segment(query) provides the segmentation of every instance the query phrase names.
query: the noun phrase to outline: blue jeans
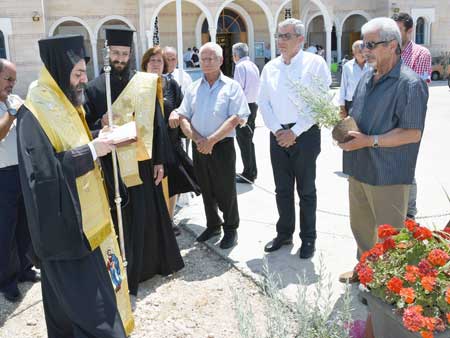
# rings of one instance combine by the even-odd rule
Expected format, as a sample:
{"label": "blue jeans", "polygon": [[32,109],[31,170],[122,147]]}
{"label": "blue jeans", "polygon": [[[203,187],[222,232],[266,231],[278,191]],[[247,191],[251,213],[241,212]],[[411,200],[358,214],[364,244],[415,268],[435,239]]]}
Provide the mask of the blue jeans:
{"label": "blue jeans", "polygon": [[32,265],[27,255],[31,249],[31,241],[27,224],[26,216],[19,178],[18,165],[0,168],[0,291],[7,291],[12,288],[16,287],[21,274],[31,269]]}

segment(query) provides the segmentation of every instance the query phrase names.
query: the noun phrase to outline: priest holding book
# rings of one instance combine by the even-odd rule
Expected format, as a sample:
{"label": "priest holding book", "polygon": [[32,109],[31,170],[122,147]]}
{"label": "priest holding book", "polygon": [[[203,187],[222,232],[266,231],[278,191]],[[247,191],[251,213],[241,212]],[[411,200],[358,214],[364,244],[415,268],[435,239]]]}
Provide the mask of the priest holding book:
{"label": "priest holding book", "polygon": [[[135,121],[138,142],[117,148],[120,175],[126,186],[125,192],[127,203],[122,205],[123,223],[126,255],[128,262],[127,274],[131,295],[137,295],[139,283],[148,279],[157,274],[169,275],[183,268],[184,264],[175,238],[163,193],[162,181],[165,174],[165,167],[171,160],[170,142],[164,122],[162,107],[162,86],[156,75],[131,70],[132,43],[134,31],[127,29],[106,29],[106,37],[110,50],[111,78],[111,97],[114,125],[119,126]],[[89,127],[93,130],[99,129],[108,124],[107,115],[106,78],[104,73],[89,83],[86,91],[87,101],[85,106]],[[113,205],[114,185],[112,174],[112,162],[110,158],[102,161],[102,166],[105,172],[105,179],[109,193],[111,206]]]}

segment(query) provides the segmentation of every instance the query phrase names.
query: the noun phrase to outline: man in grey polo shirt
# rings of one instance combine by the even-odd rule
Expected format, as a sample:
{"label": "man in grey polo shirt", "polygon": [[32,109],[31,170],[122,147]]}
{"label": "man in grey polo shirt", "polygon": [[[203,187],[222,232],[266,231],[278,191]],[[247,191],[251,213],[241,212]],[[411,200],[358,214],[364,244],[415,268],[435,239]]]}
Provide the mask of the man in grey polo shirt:
{"label": "man in grey polo shirt", "polygon": [[[235,128],[240,123],[246,121],[250,113],[245,95],[239,83],[223,75],[220,69],[223,61],[222,49],[219,45],[209,42],[202,46],[200,50],[200,65],[204,75],[187,88],[183,101],[178,111],[180,118],[180,125],[185,135],[194,142],[193,151],[193,160],[195,173],[201,189],[207,221],[207,228],[196,240],[202,242],[220,234],[222,226],[224,229],[224,235],[220,243],[221,249],[229,249],[237,243],[237,231],[239,220],[235,179],[236,172],[235,167],[236,157],[234,145]],[[218,213],[218,208],[223,212],[223,222]]]}
{"label": "man in grey polo shirt", "polygon": [[[350,132],[354,139],[339,146],[343,149],[343,172],[349,176],[350,223],[358,248],[358,258],[366,251],[372,248],[377,242],[377,227],[382,224],[390,224],[397,228],[402,227],[406,215],[410,185],[414,177],[417,158],[427,110],[428,90],[426,83],[400,60],[401,35],[396,23],[390,18],[376,18],[362,26],[363,44],[363,53],[368,63],[373,69],[363,75],[353,97],[353,106],[350,114],[357,122],[360,132]],[[356,274],[348,273],[341,276],[340,281],[356,282]]]}

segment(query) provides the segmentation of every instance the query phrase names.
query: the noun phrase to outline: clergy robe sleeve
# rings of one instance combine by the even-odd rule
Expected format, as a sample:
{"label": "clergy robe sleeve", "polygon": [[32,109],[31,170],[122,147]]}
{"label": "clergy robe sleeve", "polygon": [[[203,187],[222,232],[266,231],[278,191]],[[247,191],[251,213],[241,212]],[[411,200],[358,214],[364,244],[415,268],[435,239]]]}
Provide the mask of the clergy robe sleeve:
{"label": "clergy robe sleeve", "polygon": [[87,255],[91,250],[82,230],[81,210],[76,185],[76,177],[85,173],[93,168],[93,161],[89,148],[85,146],[66,152],[56,153],[46,134],[35,117],[24,105],[19,111],[17,131],[19,167],[20,178],[33,245],[37,256],[41,259],[61,260],[76,259]]}

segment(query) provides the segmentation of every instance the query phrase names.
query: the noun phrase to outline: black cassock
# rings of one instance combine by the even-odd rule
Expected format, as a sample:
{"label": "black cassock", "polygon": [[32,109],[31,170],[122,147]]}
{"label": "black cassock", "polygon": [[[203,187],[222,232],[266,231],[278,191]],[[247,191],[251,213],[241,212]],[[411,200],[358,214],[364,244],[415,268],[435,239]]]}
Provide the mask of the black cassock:
{"label": "black cassock", "polygon": [[116,338],[126,336],[117,307],[115,293],[99,247],[92,252],[82,230],[81,211],[75,179],[94,169],[94,163],[88,144],[65,152],[57,153],[36,118],[26,107],[22,106],[18,113],[17,135],[20,178],[33,247],[41,265],[43,303],[49,338],[85,338],[89,337]]}
{"label": "black cassock", "polygon": [[[169,275],[183,268],[184,264],[172,227],[162,190],[162,184],[155,185],[153,175],[153,164],[164,164],[166,169],[167,164],[173,161],[173,156],[167,131],[158,100],[156,100],[153,139],[153,150],[152,159],[138,162],[139,166],[139,173],[143,184],[126,189],[127,204],[123,204],[122,210],[126,257],[128,262],[127,271],[130,293],[136,296],[138,289],[138,284],[158,274],[163,275]],[[106,98],[105,73],[101,75],[89,83],[86,92],[86,118],[90,128],[94,130],[100,128],[100,118],[107,112]],[[102,168],[103,168],[111,206],[113,205],[114,185],[111,157],[102,159]],[[111,86],[112,102],[114,102],[126,86],[129,80],[121,79],[111,73]],[[116,211],[112,209],[112,216],[116,225]],[[133,74],[126,79],[131,79]]]}
{"label": "black cassock", "polygon": [[174,154],[174,162],[168,165],[169,189],[169,194],[171,197],[178,194],[189,192],[193,192],[198,196],[201,192],[194,171],[193,163],[184,149],[182,145],[181,138],[184,137],[180,127],[174,128],[170,128],[168,124],[168,120],[171,112],[180,106],[183,98],[181,88],[178,84],[175,79],[166,76],[163,81],[164,109],[164,119],[167,127],[173,154]]}

